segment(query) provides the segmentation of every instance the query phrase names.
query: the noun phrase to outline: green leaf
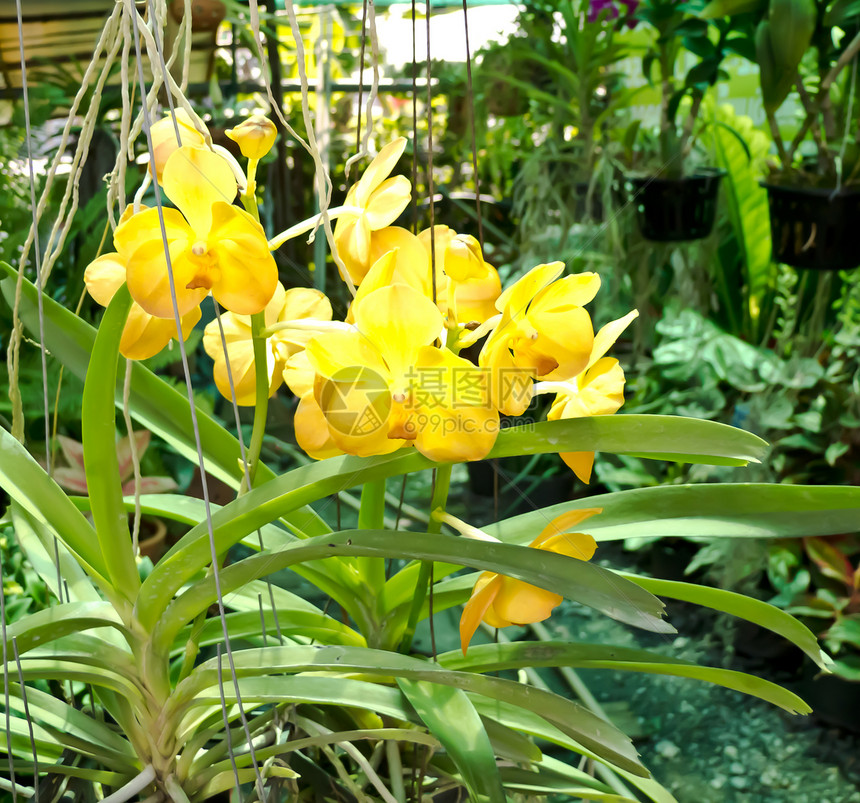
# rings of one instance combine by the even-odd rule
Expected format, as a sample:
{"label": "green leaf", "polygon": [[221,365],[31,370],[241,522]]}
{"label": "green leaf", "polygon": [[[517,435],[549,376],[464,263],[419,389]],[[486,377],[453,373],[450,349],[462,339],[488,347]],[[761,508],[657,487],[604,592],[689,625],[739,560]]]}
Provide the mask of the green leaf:
{"label": "green leaf", "polygon": [[34,647],[43,645],[67,635],[94,628],[113,627],[125,633],[125,627],[112,604],[100,601],[98,602],[75,602],[59,604],[28,615],[21,619],[6,626],[6,639],[8,651],[12,653],[12,639],[16,638],[19,652],[22,655]]}
{"label": "green leaf", "polygon": [[[543,550],[436,534],[412,533],[405,540],[401,531],[344,531],[288,545],[275,554],[264,553],[247,558],[221,570],[220,577],[222,594],[226,594],[252,580],[310,558],[339,555],[398,558],[452,563],[495,572],[526,581],[566,596],[620,621],[657,632],[675,632],[670,624],[661,619],[664,604],[632,583],[621,580],[617,574],[594,564]],[[153,632],[153,645],[164,652],[170,649],[180,628],[217,599],[214,578],[210,576],[193,584],[179,597],[171,603]]]}
{"label": "green leaf", "polygon": [[670,675],[705,681],[761,698],[792,713],[808,713],[812,710],[797,696],[776,684],[742,672],[698,665],[645,650],[598,644],[542,641],[538,642],[516,642],[478,645],[470,648],[466,657],[458,651],[441,654],[438,658],[440,665],[452,669],[482,673],[530,667],[552,667],[567,666],[592,669],[606,669]]}
{"label": "green leaf", "polygon": [[[135,767],[139,760],[129,742],[104,724],[49,694],[28,686],[26,691],[29,714],[33,722],[37,722],[56,738],[57,742],[79,754],[88,756],[114,769],[136,774]],[[26,712],[19,684],[10,683],[10,708],[23,716]]]}
{"label": "green leaf", "polygon": [[628,573],[621,574],[654,594],[705,606],[744,619],[781,635],[801,649],[822,669],[830,670],[831,660],[821,650],[814,634],[804,625],[789,614],[768,603],[734,592],[687,583],[638,576]]}
{"label": "green leaf", "polygon": [[[197,465],[197,453],[193,439],[189,439],[190,425],[190,408],[188,398],[136,361],[132,367],[129,409],[132,417],[148,429],[165,440],[192,464]],[[85,379],[96,336],[94,328],[43,293],[45,346],[66,368],[81,379]],[[197,418],[207,472],[237,489],[243,474],[240,464],[241,454],[238,440],[227,432],[214,418],[197,409]],[[20,312],[21,320],[34,336],[38,337],[39,328],[38,321],[37,291],[34,285],[25,279],[22,284]],[[318,535],[330,530],[316,513],[308,508],[291,514],[289,524],[295,529],[308,535]],[[17,271],[0,261],[0,275],[7,274],[0,282],[0,290],[10,304],[14,302]],[[261,464],[258,468],[257,478],[260,484],[276,476],[271,469]],[[114,397],[116,406],[122,406],[123,392],[122,383],[117,383]]]}
{"label": "green leaf", "polygon": [[506,799],[491,743],[480,717],[464,692],[460,689],[423,681],[415,681],[400,677],[396,682],[430,732],[439,740],[455,763],[473,799],[478,800],[486,799],[495,803],[505,803]]}
{"label": "green leaf", "polygon": [[51,529],[77,558],[90,576],[103,587],[108,587],[106,563],[100,553],[95,531],[61,489],[13,436],[4,429],[0,427],[0,485],[34,520]]}
{"label": "green leaf", "polygon": [[117,593],[132,603],[141,583],[135,562],[127,516],[122,500],[121,481],[116,446],[116,414],[112,392],[117,382],[117,365],[119,357],[119,344],[132,301],[124,284],[115,294],[104,316],[96,337],[86,378],[82,406],[82,435],[84,464],[91,509],[101,552],[107,566],[110,579]]}
{"label": "green leaf", "polygon": [[[9,511],[17,543],[25,553],[32,567],[57,599],[66,598],[70,601],[99,602],[101,598],[89,579],[75,559],[57,538],[55,547],[55,534],[44,522],[38,520],[25,511],[17,502],[11,502]],[[59,567],[54,563],[59,553]],[[59,585],[61,579],[64,583],[61,589]]]}
{"label": "green leaf", "polygon": [[[749,148],[733,123],[745,120],[734,115],[735,120],[719,121],[713,128],[713,139],[718,165],[726,171],[722,184],[722,192],[740,251],[745,272],[746,313],[757,339],[760,334],[759,322],[763,311],[767,313],[776,277],[776,269],[771,257],[771,246],[767,192],[759,183],[750,163]],[[723,117],[730,113],[722,107],[718,114]]]}
{"label": "green leaf", "polygon": [[476,708],[482,716],[493,718],[505,725],[581,754],[606,765],[643,792],[655,803],[679,803],[663,786],[649,777],[631,773],[607,763],[603,758],[579,743],[561,730],[530,711],[502,701],[495,701],[471,695]]}
{"label": "green leaf", "polygon": [[492,533],[506,542],[529,544],[554,517],[566,511],[594,507],[602,508],[603,512],[584,523],[582,529],[594,535],[598,542],[638,537],[702,537],[783,538],[856,532],[860,526],[857,515],[860,504],[860,488],[849,486],[821,486],[719,483],[715,484],[661,486],[599,495],[561,504],[513,517],[499,523]]}
{"label": "green leaf", "polygon": [[511,427],[501,432],[488,458],[570,451],[600,451],[646,458],[713,465],[745,465],[750,462],[760,462],[768,450],[767,443],[757,436],[739,429],[715,422],[674,416],[632,415],[627,414],[542,422],[531,426]]}
{"label": "green leaf", "polygon": [[[329,672],[399,678],[442,684],[525,708],[533,712],[614,765],[637,774],[646,775],[628,738],[615,728],[580,705],[552,693],[504,679],[450,671],[432,662],[392,652],[362,648],[289,646],[236,651],[234,655],[235,674],[241,679],[269,673]],[[170,705],[179,709],[199,704],[201,697],[211,689],[218,695],[217,677],[218,666],[216,658],[200,665],[177,687]],[[274,683],[283,679],[271,677],[264,680]],[[371,708],[371,701],[359,703],[363,707]],[[313,678],[302,676],[299,680],[303,682]]]}
{"label": "green leaf", "polygon": [[705,20],[745,13],[765,10],[767,6],[767,0],[711,0],[700,13],[700,17]]}
{"label": "green leaf", "polygon": [[[752,434],[718,423],[670,416],[622,415],[542,422],[531,426],[512,427],[500,433],[489,458],[519,455],[595,450],[662,459],[730,465],[741,465],[763,457],[766,443]],[[348,456],[333,458],[295,469],[268,482],[215,512],[212,518],[216,552],[220,554],[255,530],[313,501],[349,488],[360,482],[368,482],[434,467],[434,463],[414,450],[405,449],[393,454],[367,458]],[[143,584],[136,607],[137,615],[145,628],[151,628],[174,594],[210,562],[209,531],[201,524],[189,532],[163,557]],[[355,618],[357,599],[352,602],[339,600]]]}

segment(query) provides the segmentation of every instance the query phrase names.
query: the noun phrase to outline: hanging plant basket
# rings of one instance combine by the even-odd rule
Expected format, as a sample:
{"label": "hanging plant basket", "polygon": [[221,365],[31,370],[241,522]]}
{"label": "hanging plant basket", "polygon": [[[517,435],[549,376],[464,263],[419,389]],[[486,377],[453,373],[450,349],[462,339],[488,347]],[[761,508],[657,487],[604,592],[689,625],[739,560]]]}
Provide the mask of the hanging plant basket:
{"label": "hanging plant basket", "polygon": [[798,268],[835,271],[857,268],[860,264],[860,239],[853,228],[860,220],[860,189],[854,188],[836,193],[831,189],[781,186],[763,183],[768,192],[773,260]]}
{"label": "hanging plant basket", "polygon": [[636,205],[638,222],[643,237],[651,241],[666,242],[696,240],[709,236],[715,221],[720,180],[726,171],[715,168],[704,168],[691,175],[680,178],[640,177],[628,178],[629,185],[633,192],[632,201]]}

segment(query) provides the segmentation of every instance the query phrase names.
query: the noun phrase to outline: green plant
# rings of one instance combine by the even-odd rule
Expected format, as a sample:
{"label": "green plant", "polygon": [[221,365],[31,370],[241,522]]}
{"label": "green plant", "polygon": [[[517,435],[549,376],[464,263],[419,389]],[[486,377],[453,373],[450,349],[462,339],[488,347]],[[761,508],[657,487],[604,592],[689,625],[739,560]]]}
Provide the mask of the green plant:
{"label": "green plant", "polygon": [[[754,19],[758,25],[746,48],[746,54],[759,65],[763,104],[780,160],[777,181],[787,184],[837,188],[857,182],[860,177],[860,152],[855,131],[858,90],[856,71],[857,55],[860,50],[860,11],[855,4],[841,0],[763,0],[759,2],[732,0],[713,0],[702,14],[708,18]],[[779,123],[776,114],[790,96],[795,97],[800,106],[799,125]]]}
{"label": "green plant", "polygon": [[[383,148],[332,215],[341,277],[355,292],[346,320],[332,320],[332,303],[316,289],[279,287],[271,249],[313,228],[318,219],[302,220],[269,240],[259,222],[255,176],[263,141],[272,144],[274,125],[265,118],[250,119],[229,132],[248,161],[244,170],[210,147],[200,119],[151,121],[142,110],[158,206],[126,211],[114,234],[114,278],[88,276],[88,289],[108,305],[97,330],[3,263],[0,291],[41,348],[84,382],[81,418],[87,497],[69,497],[12,433],[0,428],[0,481],[9,495],[14,536],[53,599],[48,607],[9,622],[3,634],[5,727],[0,732],[14,788],[25,794],[58,775],[111,792],[116,803],[138,795],[174,803],[209,800],[228,789],[265,800],[323,795],[403,801],[452,793],[495,803],[526,794],[632,800],[631,785],[656,802],[674,798],[647,774],[626,735],[584,705],[519,680],[518,669],[570,667],[649,672],[703,680],[760,697],[793,713],[809,710],[792,692],[755,677],[614,645],[515,641],[429,655],[415,649],[416,630],[439,611],[466,603],[472,618],[524,624],[545,618],[561,595],[634,626],[671,633],[657,594],[725,611],[782,634],[824,669],[828,662],[810,631],[782,610],[735,593],[616,572],[588,561],[577,549],[604,540],[661,534],[791,537],[840,532],[854,523],[857,489],[750,485],[663,486],[568,503],[498,521],[485,533],[446,513],[452,466],[472,459],[557,453],[580,469],[595,450],[662,461],[739,467],[762,459],[767,445],[753,434],[715,422],[673,416],[611,415],[623,402],[623,371],[607,351],[637,313],[610,321],[596,332],[585,309],[600,286],[595,274],[565,274],[562,263],[540,264],[503,293],[473,240],[431,231],[429,244],[390,224],[409,202],[409,181],[390,174],[406,143],[396,140]],[[118,408],[200,470],[204,499],[168,494],[124,497],[116,441]],[[247,446],[196,405],[185,352],[183,315],[191,319],[210,292],[227,308],[203,335],[222,394],[255,408]],[[296,439],[317,461],[279,474],[261,460],[270,398],[285,381],[297,395]],[[426,527],[403,531],[386,516],[386,480],[422,471],[433,473]],[[137,560],[127,514],[136,508],[188,530],[152,569]],[[186,396],[121,351],[155,341],[172,318],[182,359]],[[550,420],[498,430],[498,413],[521,414],[532,394],[553,394]],[[323,517],[330,496],[360,488],[357,527],[344,528]],[[605,782],[543,752],[547,742],[601,764]],[[474,314],[458,290],[495,288],[495,310]],[[218,506],[207,496],[206,473],[232,488],[236,497]],[[138,43],[143,19],[130,3],[115,12]],[[484,333],[489,335],[476,367],[457,353]],[[79,699],[40,684],[62,679],[87,684]],[[172,101],[194,111],[173,84]],[[152,73],[163,70],[152,47]]]}
{"label": "green plant", "polygon": [[768,553],[767,576],[777,595],[770,602],[807,621],[834,655],[833,672],[849,680],[860,680],[860,567],[857,562],[860,544],[855,536],[843,536],[834,538],[806,538],[798,542],[777,542],[771,545]]}
{"label": "green plant", "polygon": [[[700,109],[706,93],[724,74],[720,69],[723,58],[738,49],[741,40],[732,24],[725,20],[718,20],[710,24],[701,14],[703,3],[680,3],[675,0],[645,0],[633,11],[633,18],[650,26],[657,36],[643,55],[642,70],[647,81],[658,88],[660,94],[659,159],[656,174],[671,178],[684,176],[686,162],[693,148]],[[688,54],[692,54],[700,60],[685,70],[683,66]]]}

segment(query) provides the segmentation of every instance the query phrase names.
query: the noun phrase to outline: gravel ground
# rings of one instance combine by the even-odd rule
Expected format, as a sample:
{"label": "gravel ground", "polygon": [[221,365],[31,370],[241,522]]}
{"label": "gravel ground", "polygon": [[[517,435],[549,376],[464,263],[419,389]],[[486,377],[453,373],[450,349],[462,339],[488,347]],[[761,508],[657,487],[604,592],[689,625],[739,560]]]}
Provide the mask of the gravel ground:
{"label": "gravel ground", "polygon": [[[633,673],[590,670],[579,673],[597,699],[612,712],[620,711],[619,724],[633,736],[643,761],[655,777],[684,803],[860,803],[860,737],[822,725],[814,717],[794,716],[764,702],[730,690],[689,679]],[[568,634],[573,639],[647,648],[683,659],[718,665],[719,653],[713,639],[689,638],[679,623],[680,636],[665,638],[633,631],[624,626],[570,606],[555,618],[557,635]]]}

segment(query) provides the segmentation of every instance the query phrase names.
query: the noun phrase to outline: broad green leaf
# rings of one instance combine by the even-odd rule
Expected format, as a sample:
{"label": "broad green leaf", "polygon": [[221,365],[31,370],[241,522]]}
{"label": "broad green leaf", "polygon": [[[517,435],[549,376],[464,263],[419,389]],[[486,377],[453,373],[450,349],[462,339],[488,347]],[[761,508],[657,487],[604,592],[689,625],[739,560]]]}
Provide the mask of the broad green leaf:
{"label": "broad green leaf", "polygon": [[[760,332],[759,321],[776,277],[775,266],[771,257],[771,245],[767,191],[759,185],[758,176],[754,174],[750,161],[749,149],[743,141],[741,132],[728,124],[732,122],[743,122],[743,118],[739,118],[732,114],[732,120],[713,125],[713,141],[718,165],[727,171],[722,184],[722,192],[741,253],[746,275],[743,283],[747,307],[745,312],[755,334]],[[714,114],[725,118],[727,112],[722,109]]]}
{"label": "broad green leaf", "polygon": [[[228,632],[231,639],[248,639],[260,644],[277,643],[279,630],[285,638],[292,639],[297,636],[313,639],[315,643],[328,644],[343,644],[353,646],[364,646],[365,640],[351,628],[323,614],[283,609],[273,612],[264,597],[263,615],[257,610],[226,615]],[[201,648],[223,644],[224,638],[220,617],[205,621],[198,642]],[[178,653],[183,652],[191,632],[190,625],[180,633],[173,652]],[[264,640],[261,626],[264,622],[266,636]],[[231,601],[224,601],[228,606]]]}
{"label": "broad green leaf", "polygon": [[[17,543],[25,553],[31,565],[53,595],[58,599],[69,597],[69,601],[99,602],[101,598],[80,565],[60,541],[46,524],[29,514],[16,502],[12,502],[9,509]],[[59,568],[54,562],[59,554]],[[62,589],[58,583],[63,580]]]}
{"label": "broad green leaf", "polygon": [[[360,591],[354,572],[343,562],[327,561],[323,563],[309,562],[298,569],[298,573],[340,604],[347,604],[350,597]],[[190,525],[198,525],[205,521],[206,511],[203,500],[177,494],[145,494],[140,497],[141,513]],[[261,527],[243,539],[241,543],[259,552],[261,539],[265,549],[273,550],[297,540],[297,536],[276,522]],[[72,500],[82,509],[89,510],[89,501],[81,496]],[[129,513],[134,510],[134,501],[128,498],[124,504]],[[210,508],[214,513],[220,509],[219,505],[210,502]]]}
{"label": "broad green leaf", "polygon": [[510,792],[520,792],[544,795],[564,795],[566,799],[579,799],[604,803],[638,803],[635,800],[612,792],[608,787],[596,788],[569,777],[561,770],[556,770],[550,766],[551,758],[547,756],[547,760],[531,770],[513,766],[502,767],[500,773],[506,790]]}
{"label": "broad green leaf", "polygon": [[12,435],[0,426],[0,485],[16,503],[34,519],[49,527],[77,557],[81,564],[92,578],[103,587],[108,586],[106,564],[98,549],[98,543],[95,531],[60,488]]}
{"label": "broad green leaf", "polygon": [[482,716],[493,718],[509,727],[519,730],[563,747],[609,766],[612,770],[644,793],[655,803],[679,803],[668,790],[651,778],[629,772],[606,762],[603,758],[579,743],[559,728],[543,719],[532,711],[498,700],[490,700],[474,695],[470,696],[476,708]]}
{"label": "broad green leaf", "polygon": [[815,635],[802,623],[786,612],[770,604],[735,592],[688,583],[644,577],[622,572],[620,574],[655,594],[715,609],[746,620],[779,634],[797,646],[805,653],[822,669],[829,670],[831,661],[821,650]]}
{"label": "broad green leaf", "polygon": [[835,534],[856,531],[860,528],[860,488],[849,486],[822,486],[714,483],[710,484],[661,486],[593,496],[516,516],[494,525],[491,532],[506,542],[528,543],[555,517],[569,510],[598,507],[604,510],[582,525],[582,530],[592,534],[598,542],[637,537],[699,537],[780,538]]}
{"label": "broad green leaf", "polygon": [[12,651],[12,639],[16,638],[19,654],[23,655],[33,647],[40,646],[67,635],[95,628],[103,628],[108,625],[125,633],[125,627],[112,604],[102,601],[97,602],[75,602],[59,604],[28,615],[17,621],[6,625],[6,641],[10,655]]}
{"label": "broad green leaf", "polygon": [[143,694],[133,680],[117,671],[103,666],[75,661],[69,661],[58,659],[43,659],[26,656],[21,659],[22,670],[25,680],[39,680],[79,681],[117,693],[127,700],[134,700],[137,706],[144,707]]}
{"label": "broad green leaf", "polygon": [[808,713],[812,710],[796,695],[771,682],[743,672],[704,666],[665,656],[646,650],[598,644],[541,641],[475,645],[465,657],[458,651],[443,654],[438,657],[439,665],[456,670],[482,673],[530,667],[548,667],[567,666],[592,669],[608,669],[670,675],[701,680],[761,698],[792,713]]}
{"label": "broad green leaf", "polygon": [[[613,452],[665,459],[733,465],[759,460],[767,445],[754,435],[714,422],[668,416],[622,415],[543,422],[532,426],[512,427],[500,433],[490,457],[584,450]],[[216,552],[220,554],[255,530],[316,500],[352,487],[357,483],[369,482],[433,467],[433,463],[411,448],[393,454],[370,458],[336,457],[292,470],[226,505],[212,515]],[[164,556],[144,583],[137,604],[137,613],[144,627],[149,628],[176,592],[210,562],[209,535],[205,526],[197,525]],[[347,603],[346,607],[358,622],[363,615]]]}
{"label": "broad green leaf", "polygon": [[[453,563],[503,574],[535,584],[575,600],[620,621],[657,632],[674,632],[674,628],[661,618],[664,606],[659,600],[598,565],[543,550],[436,534],[410,533],[407,540],[401,531],[345,531],[292,544],[273,554],[265,553],[247,558],[223,569],[220,574],[221,591],[226,594],[252,580],[310,558],[335,555],[399,558]],[[169,651],[180,628],[208,607],[217,598],[214,577],[208,577],[193,584],[167,608],[153,635],[154,648]]]}
{"label": "broad green leaf", "polygon": [[[415,729],[393,728],[381,728],[377,729],[355,730],[326,733],[318,736],[291,739],[287,742],[257,749],[254,755],[260,765],[270,759],[287,753],[319,746],[364,740],[380,741],[391,740],[401,744],[410,743],[436,747],[438,743],[436,739]],[[233,780],[231,760],[227,759],[213,764],[195,776],[206,782],[201,788],[199,795],[202,800],[217,787],[208,785],[214,781],[217,786],[217,777],[223,773],[229,773],[229,779]],[[238,765],[246,765],[250,763],[250,753],[244,753],[234,757]],[[201,766],[207,766],[201,761]]]}
{"label": "broad green leaf", "polygon": [[480,717],[464,692],[460,689],[424,681],[419,681],[398,677],[398,685],[430,732],[440,741],[457,767],[473,799],[480,800],[485,798],[496,803],[505,803],[506,799],[491,743]]}
{"label": "broad green leaf", "polygon": [[[270,673],[328,672],[398,678],[442,684],[529,709],[614,765],[634,773],[645,774],[631,743],[626,736],[582,706],[552,693],[501,678],[450,671],[433,662],[385,651],[366,648],[289,646],[236,651],[233,656],[236,676],[242,679]],[[189,677],[178,686],[169,705],[178,709],[196,705],[202,693],[215,685],[217,690],[218,667],[217,659],[208,661],[196,668]]]}
{"label": "broad green leaf", "polygon": [[[129,410],[133,418],[166,441],[191,463],[197,465],[197,454],[194,442],[190,436],[190,407],[187,397],[136,361],[132,366],[131,387]],[[85,379],[96,335],[94,328],[43,293],[45,345],[52,355],[81,380]],[[197,418],[207,472],[237,489],[243,474],[240,466],[241,452],[238,440],[227,432],[215,419],[198,409]],[[23,279],[20,312],[21,320],[36,338],[39,334],[37,292],[33,284]],[[291,514],[289,524],[298,531],[310,535],[321,534],[330,530],[313,510],[305,509]],[[8,303],[14,303],[17,272],[6,263],[0,262],[0,288]],[[256,478],[260,484],[276,476],[269,467],[259,464]],[[115,390],[115,403],[119,408],[123,403],[122,383],[117,383]]]}
{"label": "broad green leaf", "polygon": [[109,577],[116,591],[128,601],[133,602],[140,584],[140,578],[135,563],[127,516],[122,500],[121,481],[116,446],[116,414],[112,392],[117,382],[117,364],[119,357],[119,343],[132,301],[124,284],[117,292],[106,311],[94,343],[91,360],[94,370],[87,371],[82,404],[82,432],[83,456],[92,515],[101,552],[107,566]]}
{"label": "broad green leaf", "polygon": [[655,459],[714,465],[745,465],[750,462],[760,462],[768,450],[767,443],[751,433],[716,422],[675,416],[631,415],[602,416],[543,422],[530,426],[514,426],[500,432],[494,448],[488,458],[572,451],[599,451]]}
{"label": "broad green leaf", "polygon": [[[129,742],[103,723],[51,695],[32,687],[26,687],[27,705],[32,721],[37,722],[53,735],[60,744],[102,762],[115,769],[133,771],[138,759]],[[10,708],[23,716],[26,712],[19,684],[10,683]]]}

